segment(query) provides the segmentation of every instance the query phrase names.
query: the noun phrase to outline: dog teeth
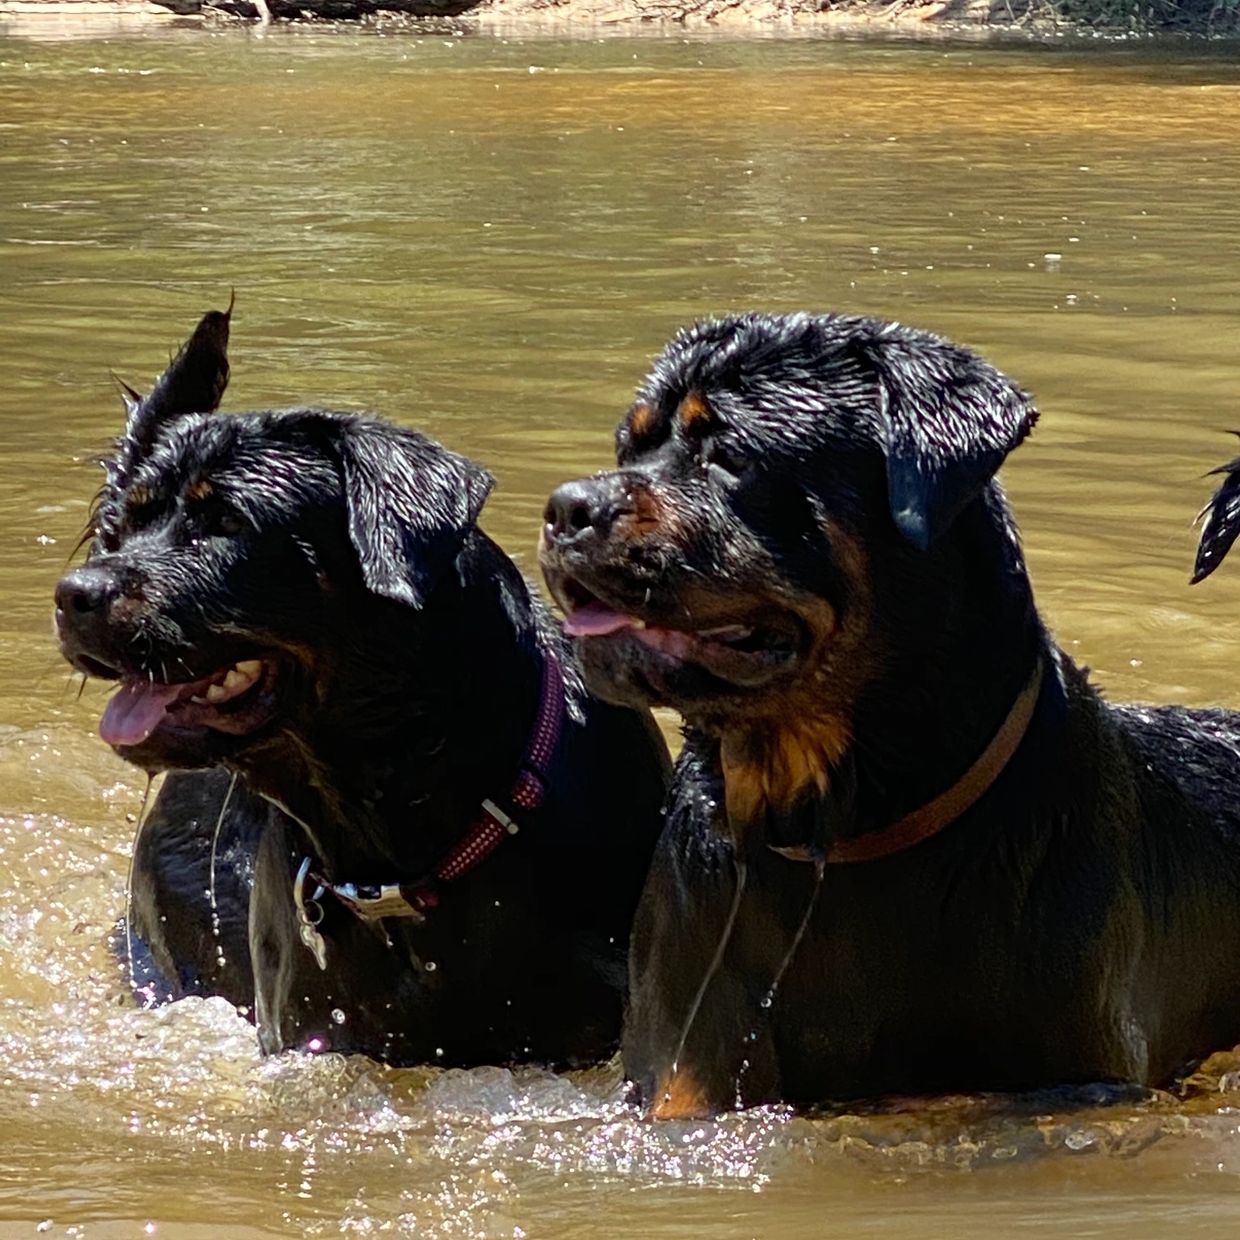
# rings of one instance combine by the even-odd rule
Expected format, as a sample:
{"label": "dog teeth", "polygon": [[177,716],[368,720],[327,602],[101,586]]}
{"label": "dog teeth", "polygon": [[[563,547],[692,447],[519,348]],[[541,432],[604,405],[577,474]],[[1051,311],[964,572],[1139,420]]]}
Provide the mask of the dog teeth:
{"label": "dog teeth", "polygon": [[204,694],[195,696],[190,700],[199,704],[219,705],[236,697],[247,690],[259,679],[262,669],[262,660],[242,660],[227,671],[220,682],[208,686]]}
{"label": "dog teeth", "polygon": [[706,640],[737,641],[746,639],[752,635],[754,631],[753,626],[730,625],[718,627],[714,629],[701,631],[698,636]]}
{"label": "dog teeth", "polygon": [[648,626],[644,620],[633,618],[630,622],[630,628],[637,630],[643,630]]}
{"label": "dog teeth", "polygon": [[223,681],[223,686],[230,696],[234,696],[253,683],[254,677],[249,676],[235,668],[229,670]]}

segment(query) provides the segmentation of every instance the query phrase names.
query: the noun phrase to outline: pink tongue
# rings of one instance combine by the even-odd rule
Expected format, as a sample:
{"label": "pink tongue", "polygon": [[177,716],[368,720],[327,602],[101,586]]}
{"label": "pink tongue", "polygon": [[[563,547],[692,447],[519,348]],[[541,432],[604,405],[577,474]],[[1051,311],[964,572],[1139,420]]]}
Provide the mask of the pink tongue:
{"label": "pink tongue", "polygon": [[631,618],[617,611],[610,609],[600,602],[594,601],[575,609],[565,618],[565,632],[570,636],[577,637],[600,636],[607,635],[630,627],[632,623]]}
{"label": "pink tongue", "polygon": [[167,706],[177,699],[187,686],[183,685],[164,685],[141,681],[131,681],[123,684],[109,701],[101,718],[99,731],[102,738],[111,745],[133,745],[145,740],[158,725],[165,713]]}

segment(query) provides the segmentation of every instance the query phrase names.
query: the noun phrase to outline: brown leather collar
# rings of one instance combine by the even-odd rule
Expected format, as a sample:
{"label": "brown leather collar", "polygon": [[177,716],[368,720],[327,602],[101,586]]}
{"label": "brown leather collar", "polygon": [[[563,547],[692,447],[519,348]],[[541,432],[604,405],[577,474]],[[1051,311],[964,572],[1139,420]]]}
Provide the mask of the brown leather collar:
{"label": "brown leather collar", "polygon": [[884,858],[909,848],[931,837],[956,820],[975,804],[992,785],[1015,753],[1026,733],[1039,697],[1043,679],[1044,661],[1039,657],[1028,680],[998,731],[987,747],[956,783],[929,802],[880,830],[869,832],[853,839],[837,841],[825,857],[828,863],[857,863]]}

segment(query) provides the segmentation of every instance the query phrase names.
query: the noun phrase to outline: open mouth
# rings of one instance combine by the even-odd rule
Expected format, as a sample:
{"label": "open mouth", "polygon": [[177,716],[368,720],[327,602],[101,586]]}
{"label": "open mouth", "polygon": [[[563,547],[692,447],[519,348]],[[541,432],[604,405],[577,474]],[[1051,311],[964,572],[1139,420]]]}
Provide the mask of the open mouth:
{"label": "open mouth", "polygon": [[112,746],[133,746],[141,743],[161,728],[201,728],[240,736],[253,731],[271,718],[275,710],[275,688],[279,676],[275,662],[258,657],[239,661],[192,682],[162,683],[140,678],[125,678],[107,705],[100,720],[100,736]]}
{"label": "open mouth", "polygon": [[694,628],[680,628],[658,624],[610,606],[571,577],[560,583],[558,592],[565,612],[565,633],[581,640],[625,635],[671,660],[698,665],[726,680],[741,684],[761,680],[793,661],[805,646],[805,631],[799,620],[787,611],[775,611],[758,619],[744,619]]}

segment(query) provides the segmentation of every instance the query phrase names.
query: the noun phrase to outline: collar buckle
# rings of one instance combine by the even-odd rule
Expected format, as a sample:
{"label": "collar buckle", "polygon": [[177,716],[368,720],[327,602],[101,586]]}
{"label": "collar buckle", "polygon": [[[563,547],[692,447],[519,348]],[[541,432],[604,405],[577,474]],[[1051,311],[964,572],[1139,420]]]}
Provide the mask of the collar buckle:
{"label": "collar buckle", "polygon": [[327,885],[333,895],[361,920],[370,921],[391,917],[405,919],[419,926],[425,924],[427,911],[439,902],[430,883],[411,887],[397,883],[372,885],[349,883]]}

